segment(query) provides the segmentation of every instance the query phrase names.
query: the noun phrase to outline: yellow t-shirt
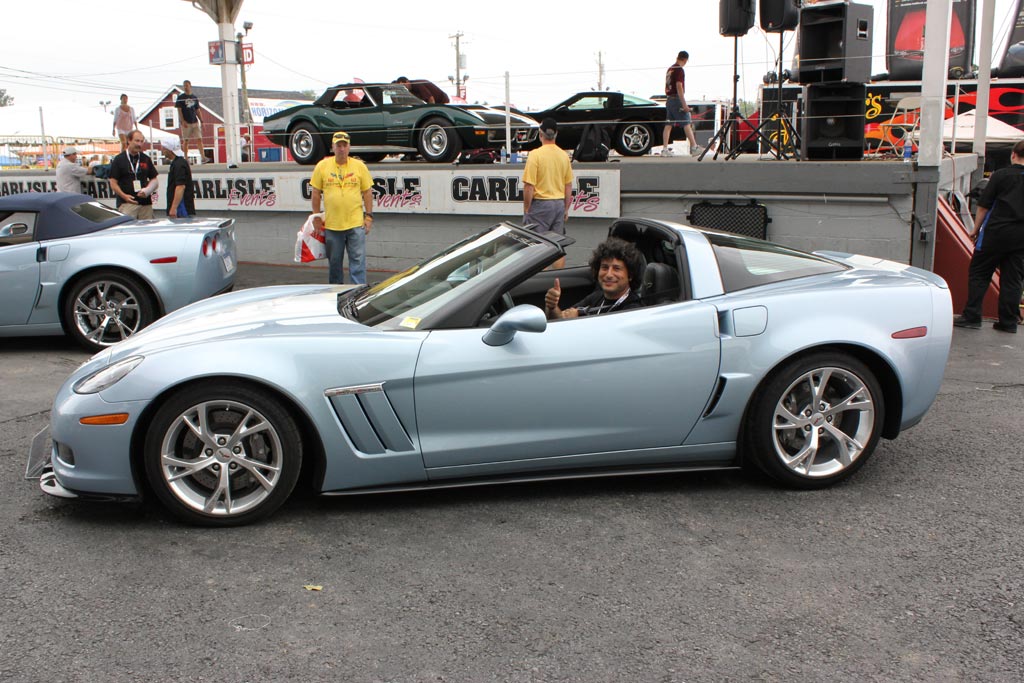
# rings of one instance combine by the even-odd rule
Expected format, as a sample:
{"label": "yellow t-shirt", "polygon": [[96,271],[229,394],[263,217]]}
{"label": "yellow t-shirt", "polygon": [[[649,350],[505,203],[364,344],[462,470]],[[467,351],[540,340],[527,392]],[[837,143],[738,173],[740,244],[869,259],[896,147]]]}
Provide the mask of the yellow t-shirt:
{"label": "yellow t-shirt", "polygon": [[522,182],[532,184],[535,188],[534,199],[565,199],[565,186],[573,181],[573,176],[570,162],[567,153],[555,144],[543,144],[538,148],[530,151],[527,158]]}
{"label": "yellow t-shirt", "polygon": [[325,228],[331,230],[346,230],[364,226],[362,193],[372,187],[372,180],[367,168],[361,160],[349,157],[346,164],[339,166],[333,156],[320,161],[314,169],[310,184],[323,193],[324,219]]}

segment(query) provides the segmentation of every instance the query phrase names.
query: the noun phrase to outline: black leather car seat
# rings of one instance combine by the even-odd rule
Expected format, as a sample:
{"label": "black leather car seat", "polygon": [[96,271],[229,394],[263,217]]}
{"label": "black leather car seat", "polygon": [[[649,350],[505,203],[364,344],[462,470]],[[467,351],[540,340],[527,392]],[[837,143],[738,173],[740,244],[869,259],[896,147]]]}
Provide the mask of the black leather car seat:
{"label": "black leather car seat", "polygon": [[645,306],[654,306],[679,300],[680,288],[679,277],[676,269],[665,263],[649,262],[645,267],[641,292],[641,298]]}

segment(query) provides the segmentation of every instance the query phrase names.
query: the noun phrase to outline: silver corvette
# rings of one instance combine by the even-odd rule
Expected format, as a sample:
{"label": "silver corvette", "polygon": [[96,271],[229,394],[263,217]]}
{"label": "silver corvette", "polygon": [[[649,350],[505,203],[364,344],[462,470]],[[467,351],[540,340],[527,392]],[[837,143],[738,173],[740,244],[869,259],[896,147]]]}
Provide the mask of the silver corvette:
{"label": "silver corvette", "polygon": [[164,313],[232,288],[237,268],[233,221],[216,218],[137,221],[84,195],[65,193],[25,193],[0,198],[0,336],[18,336],[68,334],[90,350],[98,350],[130,337]]}
{"label": "silver corvette", "polygon": [[881,437],[892,439],[921,420],[937,395],[950,345],[952,313],[949,291],[941,277],[905,265],[846,254],[808,254],[744,237],[644,219],[619,219],[609,232],[635,244],[643,256],[642,308],[549,323],[539,306],[557,276],[564,301],[583,297],[596,287],[589,267],[543,270],[562,255],[571,238],[543,235],[506,223],[483,231],[374,287],[282,286],[237,292],[186,307],[88,361],[69,378],[55,398],[49,430],[36,438],[26,471],[47,493],[67,497],[123,498],[150,495],[187,522],[212,525],[243,524],[270,514],[290,496],[304,468],[317,491],[327,494],[360,494],[561,478],[648,474],[753,465],[786,486],[815,489],[842,481],[864,465]]}

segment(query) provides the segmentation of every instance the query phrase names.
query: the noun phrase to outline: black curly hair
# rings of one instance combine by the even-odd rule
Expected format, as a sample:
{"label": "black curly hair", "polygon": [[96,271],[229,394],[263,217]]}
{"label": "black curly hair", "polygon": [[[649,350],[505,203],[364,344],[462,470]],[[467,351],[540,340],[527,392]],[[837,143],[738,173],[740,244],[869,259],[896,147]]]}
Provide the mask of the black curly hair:
{"label": "black curly hair", "polygon": [[630,287],[634,290],[639,290],[643,278],[642,267],[642,258],[639,251],[633,244],[618,238],[610,237],[595,248],[589,264],[593,277],[597,281],[602,260],[612,258],[620,260],[626,265],[629,276]]}

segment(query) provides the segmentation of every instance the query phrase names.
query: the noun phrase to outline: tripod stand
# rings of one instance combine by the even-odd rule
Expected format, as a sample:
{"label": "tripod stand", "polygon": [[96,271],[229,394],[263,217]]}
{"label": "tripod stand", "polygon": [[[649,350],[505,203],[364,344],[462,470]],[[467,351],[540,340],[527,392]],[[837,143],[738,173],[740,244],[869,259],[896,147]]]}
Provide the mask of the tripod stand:
{"label": "tripod stand", "polygon": [[733,135],[739,136],[739,125],[741,121],[751,128],[753,127],[748,120],[741,115],[738,105],[738,83],[739,79],[738,68],[738,36],[734,36],[734,58],[733,89],[731,107],[729,115],[715,134],[706,147],[696,159],[701,162],[713,146],[715,150],[713,160],[717,159],[722,150],[729,149],[726,160],[731,160],[737,158],[741,145],[755,135],[764,140],[766,144],[771,145],[771,141],[757,128],[738,145],[733,148],[730,144]]}
{"label": "tripod stand", "polygon": [[[789,160],[788,152],[796,158],[800,147],[798,134],[795,128],[783,110],[783,72],[782,67],[784,43],[784,31],[779,31],[779,50],[776,64],[777,88],[776,111],[774,115],[760,122],[756,132],[768,142],[768,151],[778,160]],[[771,123],[776,130],[766,138],[762,133]]]}

